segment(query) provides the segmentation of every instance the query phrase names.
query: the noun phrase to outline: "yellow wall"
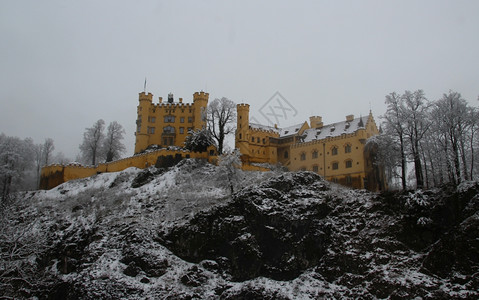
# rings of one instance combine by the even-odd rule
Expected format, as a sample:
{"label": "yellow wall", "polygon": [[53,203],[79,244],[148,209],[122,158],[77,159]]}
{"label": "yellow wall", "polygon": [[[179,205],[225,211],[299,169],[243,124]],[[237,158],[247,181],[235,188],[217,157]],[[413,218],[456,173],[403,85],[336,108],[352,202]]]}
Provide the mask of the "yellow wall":
{"label": "yellow wall", "polygon": [[210,147],[208,152],[192,152],[185,150],[175,150],[161,149],[111,162],[100,164],[94,167],[88,166],[83,166],[78,164],[62,165],[52,165],[43,167],[41,173],[41,181],[40,188],[49,189],[54,187],[64,182],[76,179],[89,177],[98,173],[113,172],[121,171],[130,167],[134,167],[142,169],[156,164],[159,156],[166,156],[170,155],[174,157],[177,154],[181,154],[183,158],[189,157],[194,158],[206,159],[211,163],[216,163],[217,156],[213,155],[209,155]]}

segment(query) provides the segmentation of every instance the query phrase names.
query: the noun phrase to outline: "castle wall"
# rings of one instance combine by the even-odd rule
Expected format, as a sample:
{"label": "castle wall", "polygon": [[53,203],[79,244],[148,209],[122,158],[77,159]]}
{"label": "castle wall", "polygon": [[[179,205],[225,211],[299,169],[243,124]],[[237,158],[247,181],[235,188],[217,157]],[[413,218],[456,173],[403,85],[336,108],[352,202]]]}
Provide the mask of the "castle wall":
{"label": "castle wall", "polygon": [[[356,178],[365,176],[364,159],[363,155],[364,151],[364,146],[361,140],[365,130],[359,130],[353,134],[345,135],[304,143],[300,143],[296,144],[291,147],[291,162],[289,168],[292,171],[304,170],[313,171],[321,175],[326,179],[332,181],[344,181],[344,185],[350,186],[357,188],[364,188],[358,178],[357,183],[353,186],[352,181]],[[337,152],[333,152],[333,148],[337,148]],[[346,152],[348,147],[351,152]],[[350,180],[345,178],[350,176]]]}
{"label": "castle wall", "polygon": [[78,164],[62,165],[52,165],[43,167],[41,172],[40,189],[51,189],[65,182],[72,180],[89,177],[96,174],[108,172],[116,172],[121,171],[130,167],[134,167],[142,169],[156,164],[159,156],[166,157],[168,156],[175,157],[179,155],[183,158],[194,158],[205,159],[212,163],[216,163],[216,156],[212,155],[208,152],[192,152],[185,150],[160,149],[157,150],[107,163],[100,164],[94,167],[90,166],[83,166]]}

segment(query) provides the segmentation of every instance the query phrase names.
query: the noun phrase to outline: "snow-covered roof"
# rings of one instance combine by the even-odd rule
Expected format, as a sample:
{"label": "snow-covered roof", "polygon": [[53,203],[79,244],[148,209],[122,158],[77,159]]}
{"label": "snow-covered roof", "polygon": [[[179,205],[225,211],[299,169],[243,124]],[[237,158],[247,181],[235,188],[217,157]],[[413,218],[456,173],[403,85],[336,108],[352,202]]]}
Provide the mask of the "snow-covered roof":
{"label": "snow-covered roof", "polygon": [[306,135],[304,142],[309,142],[315,140],[319,140],[330,137],[334,137],[339,136],[343,134],[350,134],[355,132],[359,129],[364,127],[369,117],[365,116],[364,117],[356,118],[351,121],[344,121],[325,125],[321,128],[312,128],[305,130],[304,134]]}
{"label": "snow-covered roof", "polygon": [[257,129],[267,131],[273,131],[279,133],[281,129],[274,127],[266,125],[259,124],[255,123],[249,123],[249,126],[253,129]]}
{"label": "snow-covered roof", "polygon": [[304,121],[303,123],[298,124],[280,129],[280,137],[284,137],[298,134],[298,133],[303,125],[304,125]]}

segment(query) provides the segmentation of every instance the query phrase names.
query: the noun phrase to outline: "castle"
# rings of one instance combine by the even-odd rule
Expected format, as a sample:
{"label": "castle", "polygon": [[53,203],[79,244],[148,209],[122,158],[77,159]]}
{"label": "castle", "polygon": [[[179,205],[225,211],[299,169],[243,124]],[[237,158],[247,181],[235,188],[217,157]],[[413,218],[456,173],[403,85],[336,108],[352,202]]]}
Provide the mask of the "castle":
{"label": "castle", "polygon": [[165,103],[160,96],[157,104],[153,103],[153,97],[152,93],[140,92],[139,97],[139,103],[137,107],[136,136],[134,155],[130,157],[107,163],[101,163],[96,166],[86,166],[76,163],[65,165],[50,165],[42,168],[39,188],[44,189],[50,189],[62,183],[70,180],[88,177],[99,173],[120,171],[130,167],[145,168],[153,165],[158,166],[166,166],[185,158],[196,158],[208,160],[211,164],[216,162],[216,151],[213,147],[209,147],[207,152],[192,152],[183,148],[188,131],[206,127],[206,110],[209,94],[204,92],[197,92],[193,94],[193,103],[184,103],[181,97],[176,103],[171,93]]}
{"label": "castle", "polygon": [[237,104],[237,127],[235,141],[235,147],[239,149],[242,156],[243,168],[247,169],[251,166],[255,166],[263,164],[280,164],[286,167],[291,171],[307,170],[320,174],[327,180],[355,188],[373,190],[381,190],[386,188],[383,173],[373,162],[373,154],[370,149],[366,149],[365,142],[368,138],[379,133],[371,112],[367,117],[356,118],[352,115],[347,115],[344,121],[325,125],[322,121],[322,116],[311,116],[309,122],[305,122],[285,128],[278,128],[278,126],[266,126],[249,122],[249,104]]}
{"label": "castle", "polygon": [[183,103],[183,99],[180,97],[178,102],[174,102],[173,94],[169,93],[167,102],[163,102],[162,97],[159,97],[159,103],[154,104],[152,100],[153,96],[151,93],[146,94],[145,92],[139,94],[139,104],[137,108],[137,123],[135,150],[135,154],[145,151],[149,145],[157,145],[165,147],[170,146],[184,147],[184,143],[187,135],[190,130],[201,129],[206,127],[206,111],[209,94],[204,92],[197,92],[193,94],[193,103]]}
{"label": "castle", "polygon": [[[374,165],[372,153],[365,146],[366,139],[379,133],[372,115],[356,118],[352,115],[347,115],[345,121],[324,125],[320,116],[311,116],[309,121],[285,128],[249,123],[249,104],[237,104],[237,127],[235,137],[235,148],[240,150],[243,170],[268,170],[267,165],[281,164],[291,171],[308,170],[322,175],[325,179],[355,188],[363,188],[371,190],[380,190],[386,188],[382,170]],[[152,93],[140,92],[137,109],[135,155],[124,159],[95,166],[84,166],[77,164],[47,166],[42,168],[40,188],[49,189],[69,180],[87,177],[100,173],[120,171],[130,167],[144,168],[152,165],[163,166],[165,162],[187,158],[198,158],[205,159],[212,163],[216,162],[216,150],[212,145],[207,152],[191,152],[183,148],[189,131],[206,127],[206,112],[209,94],[204,92],[193,93],[193,103],[184,103],[181,97],[176,103],[171,93],[165,103],[161,96],[155,105]]]}

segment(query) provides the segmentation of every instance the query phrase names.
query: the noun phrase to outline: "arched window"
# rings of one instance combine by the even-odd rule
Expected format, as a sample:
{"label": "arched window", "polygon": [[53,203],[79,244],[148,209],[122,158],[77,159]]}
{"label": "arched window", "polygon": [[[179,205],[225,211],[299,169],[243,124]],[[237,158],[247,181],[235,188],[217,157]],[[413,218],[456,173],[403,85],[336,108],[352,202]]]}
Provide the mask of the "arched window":
{"label": "arched window", "polygon": [[338,153],[338,148],[335,146],[333,146],[333,148],[331,150],[332,155],[337,155]]}
{"label": "arched window", "polygon": [[175,121],[175,116],[171,115],[167,115],[165,116],[164,117],[164,123],[174,123]]}
{"label": "arched window", "polygon": [[284,158],[288,158],[289,156],[288,151],[285,151],[284,154]]}
{"label": "arched window", "polygon": [[313,165],[313,169],[312,167],[313,172],[317,172],[316,173],[320,170],[319,169],[318,165]]}
{"label": "arched window", "polygon": [[176,133],[175,132],[175,128],[171,126],[167,126],[163,128],[163,133],[172,134]]}
{"label": "arched window", "polygon": [[300,158],[301,162],[302,161],[306,160],[306,153],[302,152],[304,153],[301,153]]}
{"label": "arched window", "polygon": [[348,144],[346,145],[345,146],[345,153],[350,153],[351,151],[351,146],[352,145]]}
{"label": "arched window", "polygon": [[313,159],[318,158],[318,152],[315,148],[315,150],[313,150],[312,155],[312,157]]}

